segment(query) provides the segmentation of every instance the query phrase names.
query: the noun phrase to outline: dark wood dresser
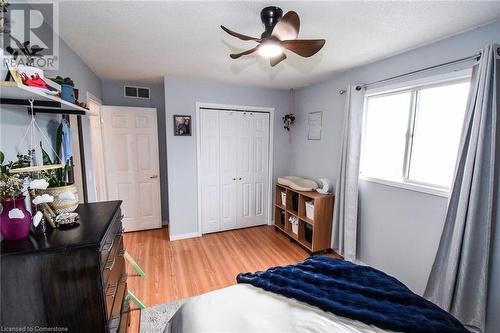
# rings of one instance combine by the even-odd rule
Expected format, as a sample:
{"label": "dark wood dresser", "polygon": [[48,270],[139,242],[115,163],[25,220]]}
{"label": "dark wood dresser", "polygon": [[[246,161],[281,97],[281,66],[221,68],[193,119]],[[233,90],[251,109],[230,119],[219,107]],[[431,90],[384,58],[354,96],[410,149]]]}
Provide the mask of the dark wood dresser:
{"label": "dark wood dresser", "polygon": [[81,204],[76,211],[80,216],[79,227],[69,230],[49,230],[46,237],[30,235],[27,239],[13,242],[1,241],[1,326],[3,332],[7,329],[26,332],[37,331],[74,332],[126,332],[128,324],[127,278],[126,278],[122,232],[120,201],[110,201],[97,203]]}

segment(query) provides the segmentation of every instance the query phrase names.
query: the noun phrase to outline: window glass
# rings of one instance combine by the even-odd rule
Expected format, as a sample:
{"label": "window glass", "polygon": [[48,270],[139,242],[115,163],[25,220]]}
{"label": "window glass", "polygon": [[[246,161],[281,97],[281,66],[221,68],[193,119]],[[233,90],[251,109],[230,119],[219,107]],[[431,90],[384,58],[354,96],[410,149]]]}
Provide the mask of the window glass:
{"label": "window glass", "polygon": [[409,173],[409,180],[446,187],[450,187],[452,180],[458,149],[469,89],[469,82],[423,89],[419,91],[415,122],[413,141]]}
{"label": "window glass", "polygon": [[401,93],[368,98],[367,112],[365,120],[366,125],[364,135],[363,162],[362,173],[376,178],[393,179],[397,180],[402,178],[402,174],[406,141],[406,134],[409,120],[409,116],[411,101],[411,92]]}

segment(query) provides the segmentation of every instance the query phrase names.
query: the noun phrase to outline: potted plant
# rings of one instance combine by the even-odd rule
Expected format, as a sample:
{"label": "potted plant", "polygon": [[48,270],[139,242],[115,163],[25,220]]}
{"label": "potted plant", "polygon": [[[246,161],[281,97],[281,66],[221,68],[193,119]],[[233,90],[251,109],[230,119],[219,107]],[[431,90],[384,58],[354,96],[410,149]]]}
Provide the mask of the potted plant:
{"label": "potted plant", "polygon": [[288,131],[290,131],[291,127],[294,125],[295,119],[295,115],[291,113],[289,114],[287,114],[284,116],[282,118],[284,124],[284,128]]}
{"label": "potted plant", "polygon": [[68,77],[64,78],[60,76],[58,76],[55,78],[50,79],[55,82],[61,86],[61,98],[71,103],[75,103],[76,101],[74,85],[74,83],[72,79]]}
{"label": "potted plant", "polygon": [[25,197],[23,194],[23,180],[17,175],[11,175],[8,171],[13,162],[11,162],[4,166],[4,154],[0,151],[0,199],[1,203],[0,226],[0,230],[4,239],[7,240],[17,240],[22,239],[28,236],[30,230],[31,220],[31,215],[25,206]]}
{"label": "potted plant", "polygon": [[[47,189],[41,191],[54,197],[54,201],[49,204],[54,209],[56,214],[67,213],[73,212],[78,206],[79,202],[77,189],[75,185],[71,180],[73,178],[69,175],[72,173],[73,167],[70,160],[66,160],[64,168],[48,170],[44,171],[44,176],[48,181],[49,184]],[[42,149],[43,164],[46,165],[61,164],[60,156],[56,156],[53,161],[48,154],[43,148],[40,142],[41,151]],[[62,124],[58,127],[56,139],[56,152],[61,152],[62,138]]]}

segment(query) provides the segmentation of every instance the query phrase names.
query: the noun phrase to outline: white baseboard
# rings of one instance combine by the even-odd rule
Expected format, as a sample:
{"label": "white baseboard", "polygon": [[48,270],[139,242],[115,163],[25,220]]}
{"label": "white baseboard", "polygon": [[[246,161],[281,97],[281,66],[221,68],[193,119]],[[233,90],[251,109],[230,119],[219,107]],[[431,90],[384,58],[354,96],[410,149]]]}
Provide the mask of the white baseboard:
{"label": "white baseboard", "polygon": [[172,241],[184,239],[200,237],[201,235],[200,233],[196,232],[192,233],[187,233],[175,235],[170,234],[169,237],[170,241]]}

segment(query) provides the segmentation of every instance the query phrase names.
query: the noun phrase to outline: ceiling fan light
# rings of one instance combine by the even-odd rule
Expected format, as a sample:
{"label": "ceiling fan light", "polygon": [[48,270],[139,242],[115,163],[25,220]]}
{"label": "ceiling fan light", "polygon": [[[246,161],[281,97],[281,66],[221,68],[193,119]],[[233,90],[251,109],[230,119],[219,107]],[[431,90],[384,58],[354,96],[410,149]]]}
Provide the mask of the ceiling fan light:
{"label": "ceiling fan light", "polygon": [[275,42],[268,41],[261,44],[258,49],[258,53],[262,56],[268,58],[274,57],[280,55],[283,51],[283,49],[279,43]]}

